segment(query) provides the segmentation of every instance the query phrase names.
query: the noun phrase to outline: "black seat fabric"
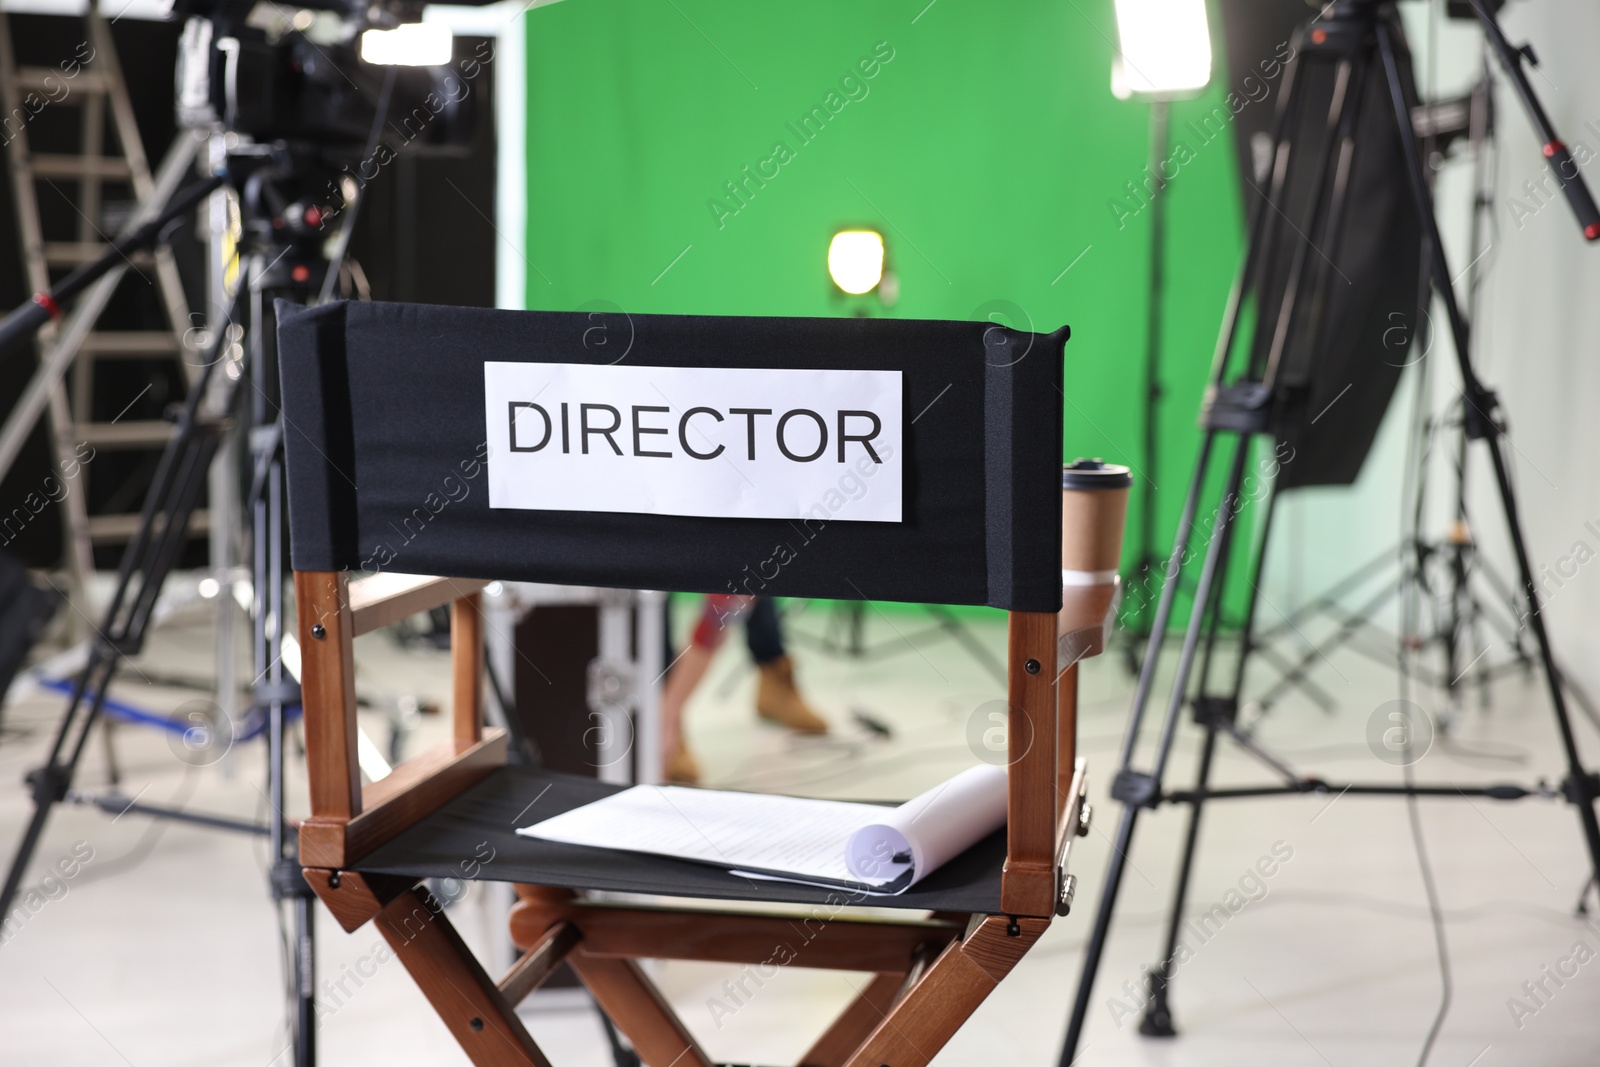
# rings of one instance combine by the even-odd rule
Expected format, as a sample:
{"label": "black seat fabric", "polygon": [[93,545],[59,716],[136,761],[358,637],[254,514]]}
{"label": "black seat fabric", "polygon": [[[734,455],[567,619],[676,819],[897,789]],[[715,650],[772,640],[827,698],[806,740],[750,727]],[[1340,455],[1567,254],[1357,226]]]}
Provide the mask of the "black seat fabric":
{"label": "black seat fabric", "polygon": [[568,888],[781,904],[855,905],[888,908],[994,914],[1000,911],[1000,885],[1005,856],[1005,832],[999,830],[900,896],[856,896],[845,891],[741,877],[693,862],[548,842],[516,835],[515,830],[627,788],[583,777],[510,766],[500,768],[440,810],[406,830],[354,865],[359,871],[415,877],[491,880]]}

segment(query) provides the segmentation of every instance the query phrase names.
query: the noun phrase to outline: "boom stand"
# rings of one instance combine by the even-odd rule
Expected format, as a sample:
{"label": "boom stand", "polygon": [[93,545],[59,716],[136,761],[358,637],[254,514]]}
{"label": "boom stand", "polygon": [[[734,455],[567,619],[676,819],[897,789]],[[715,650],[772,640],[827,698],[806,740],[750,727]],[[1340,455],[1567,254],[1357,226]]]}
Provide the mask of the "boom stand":
{"label": "boom stand", "polygon": [[[269,837],[272,847],[271,891],[279,906],[288,901],[294,914],[290,967],[286,979],[294,1003],[293,1062],[298,1067],[314,1065],[316,1024],[312,894],[300,871],[294,830],[284,811],[287,719],[301,703],[299,687],[283,664],[285,499],[272,300],[310,301],[326,270],[316,226],[307,224],[308,205],[277,193],[279,181],[292,188],[299,175],[295,160],[265,151],[259,156],[229,161],[250,173],[240,189],[245,229],[244,269],[228,318],[237,323],[248,300],[247,361],[215,420],[199,410],[210,379],[231,341],[227,323],[217,324],[207,362],[190,393],[158,467],[135,534],[123,557],[116,587],[86,665],[78,678],[45,765],[27,775],[36,807],[0,893],[0,915],[8,910],[41,837],[51,807],[64,800],[92,803],[113,814],[136,813]],[[247,500],[253,517],[254,678],[252,713],[266,717],[268,789],[273,815],[267,825],[131,801],[119,795],[86,795],[70,788],[88,738],[104,709],[110,685],[124,660],[140,653],[162,585],[177,561],[212,460],[246,389],[253,399],[245,423],[252,469]],[[173,199],[186,210],[217,185],[213,179]],[[199,727],[207,744],[218,743],[211,730],[233,728],[224,721]],[[27,311],[8,320],[23,330],[39,316]],[[106,255],[109,259],[127,252],[126,242]]]}
{"label": "boom stand", "polygon": [[[1191,810],[1162,962],[1149,972],[1150,999],[1140,1028],[1148,1036],[1173,1035],[1168,998],[1203,801],[1233,797],[1339,792],[1374,795],[1523,797],[1535,791],[1516,786],[1337,785],[1299,774],[1239,733],[1235,721],[1250,648],[1257,598],[1251,601],[1229,696],[1209,696],[1224,584],[1251,437],[1268,432],[1270,408],[1288,330],[1275,331],[1276,340],[1231,384],[1224,384],[1246,293],[1256,286],[1277,226],[1277,212],[1258,203],[1252,217],[1246,256],[1226,312],[1214,366],[1198,463],[1188,490],[1111,791],[1123,806],[1060,1060],[1067,1067],[1075,1060],[1139,813],[1164,803],[1188,803]],[[1335,0],[1301,34],[1300,53],[1288,71],[1275,122],[1275,162],[1268,203],[1281,203],[1301,121],[1311,112],[1300,84],[1302,65],[1333,65],[1337,77],[1324,126],[1311,132],[1325,139],[1321,156],[1330,163],[1316,174],[1308,237],[1294,246],[1279,324],[1308,314],[1306,336],[1316,338],[1329,278],[1329,260],[1309,261],[1312,240],[1335,256],[1345,220],[1347,182],[1367,76],[1384,79],[1425,244],[1424,271],[1446,310],[1462,383],[1467,435],[1487,448],[1528,611],[1527,617],[1547,685],[1568,768],[1560,793],[1576,806],[1592,871],[1600,874],[1600,827],[1594,804],[1600,782],[1582,765],[1525,544],[1506,460],[1497,397],[1478,380],[1470,360],[1469,330],[1454,291],[1411,118],[1416,93],[1403,71],[1394,0]],[[1179,573],[1191,542],[1210,464],[1224,434],[1236,441],[1203,560],[1151,771],[1138,771],[1132,766],[1142,720],[1152,694],[1159,650],[1171,616]],[[1494,50],[1518,92],[1588,239],[1600,238],[1600,217],[1566,149],[1555,136],[1521,68],[1525,56],[1510,46],[1482,0],[1470,0]],[[1193,791],[1166,793],[1162,781],[1202,641],[1204,649],[1193,713],[1206,732]],[[1211,790],[1209,778],[1219,733],[1233,736],[1283,780],[1279,785]],[[1273,493],[1263,521],[1260,548],[1268,541],[1276,497]],[[1254,576],[1258,585],[1263,553],[1257,550]]]}
{"label": "boom stand", "polygon": [[180,554],[207,470],[225,429],[221,422],[207,419],[198,412],[199,399],[224,348],[226,330],[219,330],[207,363],[189,395],[173,435],[161,456],[136,530],[125,551],[112,597],[89,649],[87,662],[75,681],[67,707],[44,765],[26,775],[35,806],[0,893],[0,915],[8,912],[42,834],[52,806],[65,800],[95,803],[115,815],[129,810],[260,834],[266,830],[253,824],[129,802],[117,796],[93,797],[72,791],[72,781],[92,730],[105,708],[109,687],[123,661],[141,652],[161,586]]}

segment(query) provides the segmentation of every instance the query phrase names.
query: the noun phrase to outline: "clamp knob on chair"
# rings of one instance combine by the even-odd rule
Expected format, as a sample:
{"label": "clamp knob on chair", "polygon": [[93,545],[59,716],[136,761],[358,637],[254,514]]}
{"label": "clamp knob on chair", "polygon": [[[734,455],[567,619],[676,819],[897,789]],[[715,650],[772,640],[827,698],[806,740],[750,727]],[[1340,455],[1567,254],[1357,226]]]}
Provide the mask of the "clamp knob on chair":
{"label": "clamp knob on chair", "polygon": [[1069,873],[1064,875],[1061,887],[1059,900],[1056,909],[1056,916],[1061,917],[1069,916],[1077,886],[1077,876]]}

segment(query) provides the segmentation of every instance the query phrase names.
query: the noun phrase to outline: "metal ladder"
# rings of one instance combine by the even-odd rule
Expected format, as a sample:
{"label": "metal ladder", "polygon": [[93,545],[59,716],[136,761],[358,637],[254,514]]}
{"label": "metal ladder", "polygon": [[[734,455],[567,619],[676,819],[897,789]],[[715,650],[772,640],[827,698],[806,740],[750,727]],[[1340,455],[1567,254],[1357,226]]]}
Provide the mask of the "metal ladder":
{"label": "metal ladder", "polygon": [[[52,277],[101,256],[109,247],[109,231],[128,229],[138,216],[160,206],[191,168],[196,149],[192,138],[181,131],[158,176],[152,176],[108,24],[91,2],[85,17],[85,43],[57,66],[18,66],[8,17],[0,11],[0,103],[27,282],[36,293],[48,290]],[[47,406],[56,463],[68,486],[64,504],[67,568],[81,596],[94,569],[93,547],[128,542],[138,524],[138,512],[88,515],[85,453],[162,449],[174,430],[165,420],[126,420],[119,414],[97,422],[93,403],[95,365],[102,360],[171,358],[188,386],[198,376],[198,366],[184,359],[183,339],[191,319],[173,256],[165,246],[121,265],[78,299],[67,318],[50,324],[39,335],[40,370],[0,435],[0,472],[7,470],[43,407]],[[129,271],[151,273],[168,324],[166,330],[112,331],[95,329],[101,313]],[[45,107],[77,107],[81,132],[78,154],[33,154],[28,147],[28,121]],[[74,234],[45,236],[39,196],[63,197],[73,207],[77,222]],[[129,186],[139,207],[127,224],[106,225],[106,185]],[[210,517],[203,510],[194,514],[191,536],[205,532]],[[117,153],[106,153],[107,111]],[[63,381],[69,366],[73,374],[70,392]]]}

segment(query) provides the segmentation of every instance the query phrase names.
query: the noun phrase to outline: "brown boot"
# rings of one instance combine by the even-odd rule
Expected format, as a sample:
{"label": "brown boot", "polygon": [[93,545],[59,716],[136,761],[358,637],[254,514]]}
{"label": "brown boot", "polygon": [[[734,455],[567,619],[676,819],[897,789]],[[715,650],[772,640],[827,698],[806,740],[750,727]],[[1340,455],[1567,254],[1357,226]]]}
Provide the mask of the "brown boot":
{"label": "brown boot", "polygon": [[800,733],[819,734],[828,732],[828,723],[808,706],[795,687],[793,661],[786,655],[769,663],[760,665],[756,707],[759,717]]}
{"label": "brown boot", "polygon": [[668,783],[683,785],[698,785],[700,780],[700,770],[696,759],[686,745],[680,742],[666,757],[664,771]]}

